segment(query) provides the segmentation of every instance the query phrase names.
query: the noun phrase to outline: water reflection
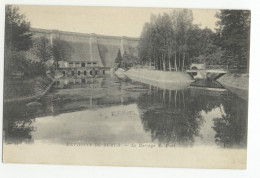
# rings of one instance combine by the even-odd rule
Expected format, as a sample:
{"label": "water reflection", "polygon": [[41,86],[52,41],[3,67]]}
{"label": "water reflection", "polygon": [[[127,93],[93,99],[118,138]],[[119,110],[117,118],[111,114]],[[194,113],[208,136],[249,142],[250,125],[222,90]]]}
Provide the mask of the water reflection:
{"label": "water reflection", "polygon": [[[199,136],[200,126],[203,124],[204,120],[200,113],[202,107],[197,101],[195,97],[191,98],[189,90],[181,91],[162,90],[158,90],[158,88],[152,88],[151,92],[141,95],[138,100],[138,105],[143,112],[142,117],[142,122],[146,131],[150,132],[153,140],[157,140],[161,143],[174,144],[189,145],[193,145],[194,141],[194,136]],[[208,110],[212,109],[212,107],[219,103],[214,103],[211,108],[206,108]]]}
{"label": "water reflection", "polygon": [[[187,90],[178,91],[164,90],[152,87],[151,91],[145,94],[142,94],[138,99],[138,105],[142,112],[141,118],[145,130],[151,133],[152,140],[157,140],[161,143],[177,145],[193,145],[195,141],[205,144],[210,144],[210,140],[202,141],[208,134],[209,130],[205,133],[201,133],[201,127],[205,125],[212,124],[211,128],[215,131],[214,141],[224,147],[246,147],[247,119],[247,105],[245,101],[226,91],[211,92],[197,91],[194,88]],[[208,118],[207,114],[214,111],[215,113]]]}
{"label": "water reflection", "polygon": [[225,147],[231,147],[235,145],[235,146],[242,147],[246,147],[247,141],[247,111],[248,111],[247,107],[247,103],[246,101],[231,94],[229,97],[223,98],[224,114],[222,114],[222,117],[218,118],[214,118],[214,126],[212,127],[215,131],[216,132],[215,139],[216,143],[217,143]]}
{"label": "water reflection", "polygon": [[19,144],[23,142],[30,143],[33,141],[32,138],[32,132],[35,128],[31,125],[35,120],[35,118],[36,110],[27,108],[25,104],[20,102],[18,103],[5,103],[4,108],[4,114],[3,116],[4,120],[3,125],[3,129],[5,132],[5,139],[6,143],[12,143]]}
{"label": "water reflection", "polygon": [[247,101],[241,99],[229,92],[223,89],[219,90],[209,90],[199,87],[191,87],[184,90],[167,90],[133,81],[127,78],[121,79],[109,77],[72,79],[65,78],[54,84],[51,90],[44,97],[37,101],[42,104],[36,107],[29,107],[25,105],[28,103],[5,103],[4,110],[4,127],[6,143],[33,143],[36,141],[43,141],[54,143],[66,144],[66,142],[89,142],[102,143],[106,142],[121,143],[145,143],[152,142],[184,146],[205,145],[218,145],[221,147],[246,147],[247,137]]}

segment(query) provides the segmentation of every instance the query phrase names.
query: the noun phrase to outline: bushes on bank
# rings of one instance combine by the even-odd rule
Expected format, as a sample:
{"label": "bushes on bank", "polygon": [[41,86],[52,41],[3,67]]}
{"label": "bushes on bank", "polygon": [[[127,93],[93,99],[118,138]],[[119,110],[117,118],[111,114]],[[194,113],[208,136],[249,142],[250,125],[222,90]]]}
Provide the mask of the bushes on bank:
{"label": "bushes on bank", "polygon": [[8,50],[6,48],[5,53],[5,62],[4,71],[5,77],[9,78],[13,76],[14,75],[21,75],[23,76],[26,69],[28,65],[27,62],[25,52],[21,51],[17,52],[18,51],[14,51]]}
{"label": "bushes on bank", "polygon": [[25,71],[25,76],[29,77],[44,76],[46,75],[46,67],[44,63],[40,62],[31,61],[28,63],[28,67],[27,69],[29,70]]}
{"label": "bushes on bank", "polygon": [[20,78],[23,77],[34,77],[39,76],[46,75],[46,67],[44,63],[30,60],[26,58],[26,52],[22,51],[15,51],[5,50],[5,62],[4,73],[6,78],[8,79],[16,77]]}

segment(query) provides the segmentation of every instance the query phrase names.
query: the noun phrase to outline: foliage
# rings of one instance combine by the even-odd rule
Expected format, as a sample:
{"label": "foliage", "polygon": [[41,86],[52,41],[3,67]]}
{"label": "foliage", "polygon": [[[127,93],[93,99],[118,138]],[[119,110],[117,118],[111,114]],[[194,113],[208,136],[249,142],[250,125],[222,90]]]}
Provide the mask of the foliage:
{"label": "foliage", "polygon": [[5,28],[5,56],[4,54],[5,61],[5,65],[4,70],[6,79],[12,78],[14,74],[19,73],[20,76],[30,77],[34,77],[40,75],[45,75],[45,71],[46,71],[44,63],[40,62],[34,62],[28,59],[27,58],[26,51],[28,51],[32,45],[32,38],[31,40],[32,35],[30,32],[30,23],[25,20],[25,16],[19,13],[19,8],[11,5],[6,5]]}
{"label": "foliage", "polygon": [[25,51],[29,49],[31,47],[32,43],[31,37],[32,35],[30,32],[30,23],[25,20],[25,16],[21,14],[20,15],[19,8],[17,7],[9,5],[8,5],[6,6],[5,17],[5,51],[4,56],[5,62],[4,73],[6,78],[8,78],[12,77],[14,73],[19,73],[19,75],[23,75],[27,68],[29,62],[26,59],[26,55]]}
{"label": "foliage", "polygon": [[73,48],[72,47],[67,41],[59,39],[60,38],[55,38],[53,41],[53,46],[52,51],[54,59],[56,62],[61,61],[66,61],[70,60],[73,52]]}
{"label": "foliage", "polygon": [[247,144],[247,137],[246,139],[247,131],[247,120],[248,110],[246,106],[247,106],[247,101],[240,98],[234,95],[230,95],[229,97],[224,97],[223,100],[223,106],[225,114],[222,115],[222,117],[213,119],[214,123],[214,126],[212,127],[215,131],[216,132],[215,137],[215,141],[219,144],[224,146],[225,147],[231,147],[234,145],[239,146],[243,146]]}
{"label": "foliage", "polygon": [[20,144],[25,142],[29,143],[33,141],[32,138],[32,132],[34,128],[32,124],[34,120],[36,112],[36,110],[28,109],[24,103],[16,102],[11,102],[5,104],[3,115],[4,122],[8,122],[8,127],[5,128],[6,132],[6,141],[11,143]]}
{"label": "foliage", "polygon": [[125,52],[122,59],[121,66],[121,67],[125,68],[129,68],[137,65],[138,59],[138,58],[130,54],[128,54]]}
{"label": "foliage", "polygon": [[199,25],[193,24],[193,18],[192,11],[184,9],[185,10],[174,10],[169,14],[157,15],[159,16],[152,15],[149,23],[146,23],[143,28],[138,48],[140,63],[144,64],[149,62],[154,64],[155,68],[159,70],[171,70],[173,66],[176,72],[178,70],[183,70],[188,67],[189,67],[190,63],[195,62],[210,64],[236,64],[238,68],[248,66],[249,60],[249,47],[250,25],[250,11],[227,10],[223,10],[216,16],[221,20],[217,23],[218,27],[216,34],[207,28],[201,29]]}
{"label": "foliage", "polygon": [[31,61],[28,63],[27,70],[25,72],[25,76],[29,77],[32,78],[30,77],[42,76],[46,75],[46,65],[42,62]]}
{"label": "foliage", "polygon": [[210,29],[206,28],[204,29],[200,29],[198,25],[193,25],[189,32],[188,40],[189,56],[191,56],[191,62],[197,63],[216,64],[221,64],[221,58],[222,52],[220,48],[220,47],[215,44],[214,43],[216,37],[214,33]]}
{"label": "foliage", "polygon": [[31,36],[32,38],[32,33],[30,33],[30,23],[25,20],[25,16],[19,12],[19,8],[11,5],[7,5],[5,10],[5,48],[7,48],[14,51],[25,51],[29,49],[32,45],[32,41]]}
{"label": "foliage", "polygon": [[172,43],[173,46],[173,42],[171,37],[173,37],[173,31],[171,27],[171,23],[170,16],[167,14],[163,14],[163,16],[160,15],[157,17],[153,15],[151,17],[151,22],[145,24],[143,31],[141,35],[141,39],[138,47],[139,53],[140,63],[144,64],[148,62],[153,62],[157,70],[166,70],[166,62],[170,56],[172,52],[172,48],[169,48]]}
{"label": "foliage", "polygon": [[33,53],[39,58],[41,62],[45,62],[51,59],[52,55],[52,47],[49,40],[45,37],[40,37],[42,38],[36,39],[34,41]]}
{"label": "foliage", "polygon": [[212,128],[214,129],[216,133],[215,138],[216,143],[220,144],[221,146],[223,143],[223,147],[230,147],[233,145],[240,145],[240,146],[245,144],[244,141],[244,137],[242,137],[246,134],[240,129],[244,129],[241,126],[241,120],[240,120],[236,117],[230,115],[224,116],[224,115],[220,118],[215,118],[213,119],[214,125]]}
{"label": "foliage", "polygon": [[5,77],[8,78],[12,77],[15,72],[17,72],[21,73],[22,76],[29,77],[33,77],[43,75],[45,75],[46,71],[46,67],[44,63],[42,62],[38,62],[32,61],[27,59],[26,54],[26,52],[22,51],[16,51],[6,50],[5,53],[5,68],[4,66],[5,72]]}
{"label": "foliage", "polygon": [[26,53],[22,51],[12,51],[8,49],[5,49],[5,54],[4,73],[7,78],[11,77],[14,72],[19,72],[23,74],[24,74],[24,71],[27,71],[28,63],[29,63],[26,59]]}
{"label": "foliage", "polygon": [[222,10],[215,16],[220,19],[219,20],[217,24],[218,25],[217,34],[216,44],[220,46],[225,52],[223,57],[222,60],[230,65],[235,64],[237,65],[238,69],[241,67],[247,67],[247,71],[249,68],[249,57],[250,35],[250,28],[251,16],[250,11],[246,10]]}
{"label": "foliage", "polygon": [[116,67],[121,67],[121,64],[123,59],[121,54],[120,49],[118,49],[117,58],[116,56],[115,63],[119,65]]}
{"label": "foliage", "polygon": [[[174,70],[183,70],[189,66],[193,57],[201,55],[198,51],[205,48],[205,42],[207,39],[207,32],[204,36],[204,32],[196,26],[192,24],[193,18],[192,11],[184,9],[185,10],[175,10],[170,14],[165,14],[156,16],[152,14],[150,22],[145,24],[141,35],[141,39],[138,46],[140,62],[142,63],[153,62],[156,69],[161,70],[171,70],[173,66]],[[207,29],[209,31],[208,33],[213,33]],[[197,43],[199,39],[200,43]]]}

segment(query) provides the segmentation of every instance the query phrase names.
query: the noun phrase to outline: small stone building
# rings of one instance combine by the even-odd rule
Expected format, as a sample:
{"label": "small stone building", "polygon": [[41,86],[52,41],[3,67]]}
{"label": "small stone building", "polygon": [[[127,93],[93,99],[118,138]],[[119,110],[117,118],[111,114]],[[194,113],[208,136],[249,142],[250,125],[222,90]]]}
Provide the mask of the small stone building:
{"label": "small stone building", "polygon": [[96,76],[96,75],[100,76],[110,74],[110,67],[99,66],[97,62],[98,61],[89,61],[83,60],[81,61],[59,61],[58,64],[59,71],[62,72],[63,76],[71,77],[73,76],[77,77],[84,76]]}

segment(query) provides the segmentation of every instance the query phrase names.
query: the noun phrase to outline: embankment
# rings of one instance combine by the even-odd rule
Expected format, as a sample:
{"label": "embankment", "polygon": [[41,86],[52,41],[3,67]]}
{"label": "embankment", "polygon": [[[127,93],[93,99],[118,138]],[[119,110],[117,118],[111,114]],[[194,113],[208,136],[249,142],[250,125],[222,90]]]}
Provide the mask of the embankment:
{"label": "embankment", "polygon": [[229,73],[228,73],[216,80],[227,89],[244,99],[248,99],[249,81],[249,75],[247,74]]}
{"label": "embankment", "polygon": [[122,79],[126,77],[126,73],[124,69],[120,68],[118,68],[115,72],[116,76]]}
{"label": "embankment", "polygon": [[36,99],[40,97],[46,93],[49,90],[53,83],[53,79],[51,77],[45,76],[39,76],[39,77],[15,80],[5,82],[4,91],[4,102],[21,101],[31,100]]}
{"label": "embankment", "polygon": [[137,69],[133,68],[125,72],[125,75],[131,79],[137,81],[154,86],[164,89],[173,90],[181,90],[187,88],[193,80],[187,73],[183,72],[175,72],[161,71],[145,69]]}

